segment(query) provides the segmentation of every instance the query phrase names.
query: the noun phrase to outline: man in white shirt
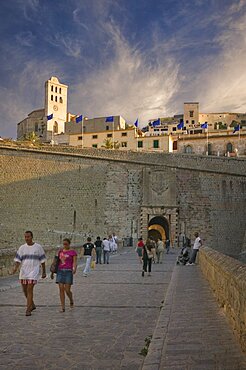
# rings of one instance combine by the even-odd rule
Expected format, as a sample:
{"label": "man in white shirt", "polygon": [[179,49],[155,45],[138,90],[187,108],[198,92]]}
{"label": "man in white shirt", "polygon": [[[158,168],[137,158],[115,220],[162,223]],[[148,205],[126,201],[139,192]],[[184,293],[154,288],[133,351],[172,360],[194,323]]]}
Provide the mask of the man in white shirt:
{"label": "man in white shirt", "polygon": [[103,249],[103,255],[104,265],[105,263],[109,264],[109,260],[110,248],[110,243],[108,239],[106,238],[104,238],[102,243]]}
{"label": "man in white shirt", "polygon": [[22,286],[23,292],[27,300],[26,316],[31,316],[31,312],[36,309],[33,299],[33,295],[34,285],[38,282],[39,277],[40,263],[42,267],[42,273],[41,277],[44,278],[46,277],[45,261],[46,260],[45,253],[41,245],[33,242],[33,233],[30,231],[25,231],[25,239],[26,243],[19,248],[14,259],[15,265],[13,269],[10,273],[13,274],[20,268],[19,279]]}
{"label": "man in white shirt", "polygon": [[197,231],[194,235],[195,237],[195,239],[193,247],[190,258],[189,263],[188,261],[187,265],[194,265],[195,263],[197,254],[199,250],[203,243],[202,242],[201,237],[200,239],[199,235]]}
{"label": "man in white shirt", "polygon": [[114,242],[114,252],[117,253],[118,247],[118,238],[115,234],[114,232],[112,235],[112,239]]}

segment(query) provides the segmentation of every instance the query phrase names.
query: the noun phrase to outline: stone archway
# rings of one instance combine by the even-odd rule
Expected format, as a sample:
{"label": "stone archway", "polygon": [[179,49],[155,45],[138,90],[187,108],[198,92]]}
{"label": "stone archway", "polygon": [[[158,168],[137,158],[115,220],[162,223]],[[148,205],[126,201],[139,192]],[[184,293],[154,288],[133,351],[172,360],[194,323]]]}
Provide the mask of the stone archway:
{"label": "stone archway", "polygon": [[158,238],[160,238],[165,242],[166,239],[169,239],[170,229],[168,220],[163,216],[155,216],[149,221],[148,226],[148,237],[152,237],[153,239],[157,241]]}

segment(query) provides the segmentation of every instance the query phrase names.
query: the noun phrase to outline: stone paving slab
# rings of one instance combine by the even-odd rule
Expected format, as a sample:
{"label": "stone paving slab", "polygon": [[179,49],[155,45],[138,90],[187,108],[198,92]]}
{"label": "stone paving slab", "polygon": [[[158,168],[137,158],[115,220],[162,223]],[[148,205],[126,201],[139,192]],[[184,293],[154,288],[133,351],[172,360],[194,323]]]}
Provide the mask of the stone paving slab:
{"label": "stone paving slab", "polygon": [[166,296],[164,305],[161,311],[148,354],[141,369],[148,370],[246,370],[246,355],[242,353],[241,349],[238,342],[231,329],[223,312],[219,307],[208,283],[202,275],[199,266],[175,266],[171,281]]}
{"label": "stone paving slab", "polygon": [[112,257],[110,265],[98,265],[89,277],[83,278],[81,266],[77,272],[73,289],[75,300],[75,309],[68,308],[64,314],[59,312],[59,299],[57,285],[48,278],[35,287],[35,300],[38,307],[31,317],[25,317],[25,302],[20,286],[15,287],[17,276],[12,280],[0,280],[0,287],[13,286],[0,292],[0,370],[70,369],[91,370],[121,369],[132,370],[141,369],[144,359],[139,353],[144,346],[144,339],[153,333],[159,316],[161,303],[165,296],[171,277],[176,258],[175,254],[165,256],[164,264],[153,265],[153,273],[151,277],[141,277],[141,266],[133,249],[125,248],[122,253]]}

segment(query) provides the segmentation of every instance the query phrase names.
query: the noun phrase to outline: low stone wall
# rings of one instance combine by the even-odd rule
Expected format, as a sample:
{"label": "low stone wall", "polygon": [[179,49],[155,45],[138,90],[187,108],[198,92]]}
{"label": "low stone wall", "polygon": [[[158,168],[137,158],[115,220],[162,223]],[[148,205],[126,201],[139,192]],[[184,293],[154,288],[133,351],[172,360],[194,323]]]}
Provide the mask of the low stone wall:
{"label": "low stone wall", "polygon": [[[8,248],[10,249],[0,249],[0,277],[7,276],[14,264],[14,258],[16,253],[16,249],[12,248]],[[50,266],[56,253],[59,248],[59,246],[55,247],[44,247],[45,252],[47,260],[46,263],[46,272],[49,273]],[[71,248],[75,249],[77,252],[79,257],[81,250],[81,244],[71,244]],[[119,240],[118,247],[119,252],[123,247],[124,246],[122,240]]]}
{"label": "low stone wall", "polygon": [[243,351],[246,351],[246,265],[228,256],[207,247],[202,247],[199,253],[199,264],[203,273],[209,282],[219,303],[223,309],[237,336],[241,344]]}

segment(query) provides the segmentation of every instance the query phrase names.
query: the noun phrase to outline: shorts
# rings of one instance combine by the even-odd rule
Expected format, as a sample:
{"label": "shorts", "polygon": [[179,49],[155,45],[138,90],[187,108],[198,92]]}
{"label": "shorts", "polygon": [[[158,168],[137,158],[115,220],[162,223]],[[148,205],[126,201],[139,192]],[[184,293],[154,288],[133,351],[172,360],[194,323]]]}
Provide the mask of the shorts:
{"label": "shorts", "polygon": [[142,257],[143,252],[142,254],[143,251],[143,248],[141,247],[137,247],[137,250],[136,251],[139,257]]}
{"label": "shorts", "polygon": [[73,283],[73,274],[72,270],[64,269],[58,269],[58,271],[56,275],[56,283],[67,284],[72,285]]}
{"label": "shorts", "polygon": [[29,279],[21,279],[19,280],[21,284],[25,285],[32,284],[34,285],[37,284],[37,280]]}

